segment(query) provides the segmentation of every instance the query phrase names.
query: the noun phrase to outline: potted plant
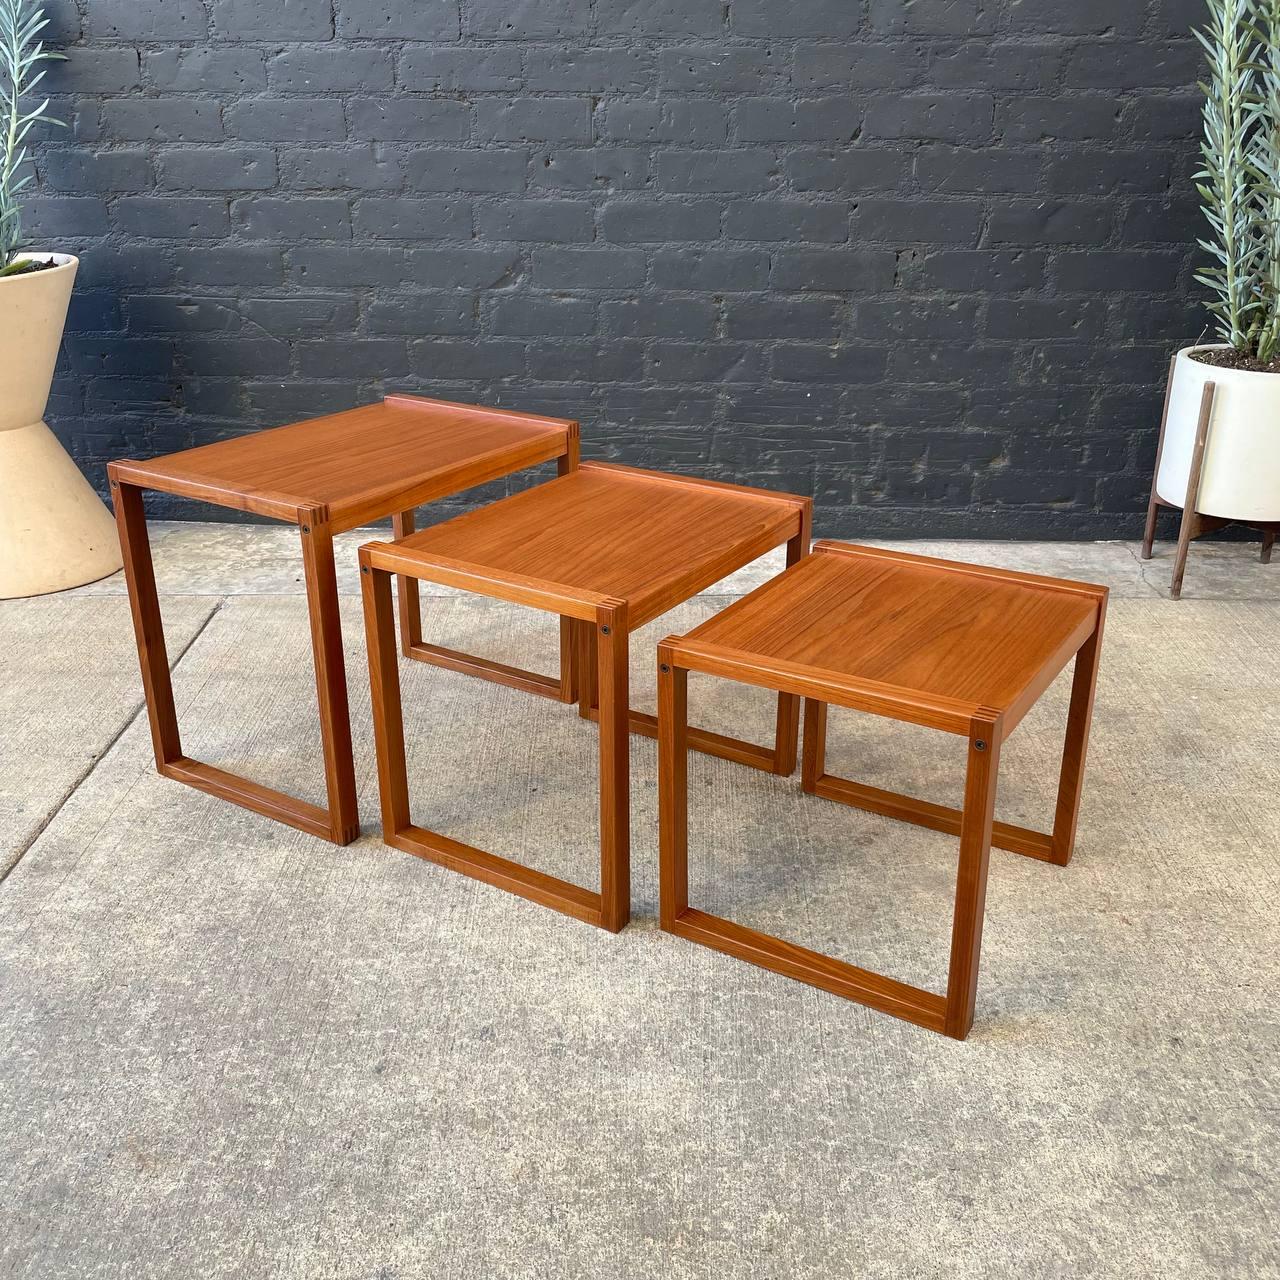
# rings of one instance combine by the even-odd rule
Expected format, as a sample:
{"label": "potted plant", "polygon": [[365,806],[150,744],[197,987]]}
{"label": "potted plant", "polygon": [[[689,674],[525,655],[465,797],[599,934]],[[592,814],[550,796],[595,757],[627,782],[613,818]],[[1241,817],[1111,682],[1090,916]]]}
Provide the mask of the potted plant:
{"label": "potted plant", "polygon": [[1195,176],[1210,234],[1198,243],[1211,260],[1195,277],[1212,292],[1209,304],[1218,341],[1185,347],[1173,358],[1143,552],[1149,559],[1159,505],[1183,509],[1173,586],[1174,599],[1180,594],[1188,542],[1197,535],[1237,521],[1263,529],[1263,561],[1268,560],[1280,519],[1280,0],[1208,0],[1210,20],[1196,35],[1206,51],[1208,68],[1203,115],[1202,166]]}
{"label": "potted plant", "polygon": [[27,140],[35,126],[59,123],[47,115],[48,100],[31,107],[31,95],[45,74],[39,64],[63,56],[45,49],[39,36],[48,21],[28,0],[0,0],[0,598],[40,594],[79,585],[116,571],[121,563],[113,522],[105,506],[43,420],[78,262],[74,256],[60,253],[22,251],[20,194],[31,180]]}

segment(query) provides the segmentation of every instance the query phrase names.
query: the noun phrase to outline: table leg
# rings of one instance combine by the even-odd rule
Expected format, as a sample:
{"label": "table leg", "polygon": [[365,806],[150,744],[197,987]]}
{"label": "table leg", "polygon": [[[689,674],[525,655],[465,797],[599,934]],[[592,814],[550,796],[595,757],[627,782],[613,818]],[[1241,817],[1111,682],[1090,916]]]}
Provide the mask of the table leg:
{"label": "table leg", "polygon": [[802,777],[802,790],[811,794],[817,794],[819,781],[825,776],[825,756],[827,729],[827,704],[811,698],[806,698],[804,704],[804,731]]}
{"label": "table leg", "polygon": [[333,840],[344,845],[357,837],[359,825],[339,603],[330,526],[325,508],[315,507],[300,511],[300,527],[324,759],[331,834]]}
{"label": "table leg", "polygon": [[1000,751],[999,719],[975,716],[971,724],[963,810],[944,1029],[946,1034],[959,1039],[967,1037],[974,1017]]}
{"label": "table leg", "polygon": [[1095,631],[1076,654],[1051,846],[1051,860],[1065,866],[1072,856],[1083,786],[1084,769],[1098,674],[1105,609],[1105,601],[1100,607]]}
{"label": "table leg", "polygon": [[597,688],[598,645],[596,624],[576,623],[578,632],[577,645],[578,679],[577,688],[580,716],[585,719],[593,718],[598,699]]}
{"label": "table leg", "polygon": [[162,775],[318,837],[344,845],[356,838],[359,830],[331,539],[326,520],[315,520],[316,536],[311,537],[312,520],[304,519],[303,543],[329,802],[328,810],[183,754],[181,744],[141,490],[112,476],[111,484],[157,769]]}
{"label": "table leg", "polygon": [[[778,693],[773,770],[778,776],[789,777],[794,771],[797,760],[801,698],[792,694]],[[807,506],[802,514],[800,531],[787,543],[786,566],[791,567],[810,554],[811,536],[811,509]]]}
{"label": "table leg", "polygon": [[600,892],[592,891],[413,823],[411,818],[390,574],[371,565],[368,547],[361,550],[361,574],[384,843],[615,933],[629,920],[629,739],[626,729],[628,632],[624,604],[601,609],[598,621],[582,623],[583,627],[603,632],[599,653],[601,685],[608,692],[600,737]]}
{"label": "table leg", "polygon": [[671,665],[670,654],[659,647],[658,700],[659,746],[660,926],[670,932],[678,918],[688,907],[688,881],[687,682],[687,670]]}
{"label": "table leg", "polygon": [[[664,931],[940,1032],[946,1030],[947,1001],[943,997],[819,953],[690,906],[688,874],[688,799],[687,752],[693,745],[687,722],[687,671],[675,664],[669,647],[659,645],[659,751],[660,926]],[[806,759],[815,750],[820,767],[820,735],[808,732],[816,720],[821,724],[826,704],[806,699]]]}
{"label": "table leg", "polygon": [[600,833],[601,857],[601,927],[614,932],[620,931],[630,919],[629,764],[630,727],[629,722],[629,638],[625,603],[619,601],[600,608],[594,631],[598,653]]}
{"label": "table leg", "polygon": [[[580,670],[577,652],[579,624],[575,619],[562,616],[559,621],[560,631],[560,700],[568,704],[577,701],[579,696]],[[557,476],[565,476],[577,470],[580,464],[580,438],[578,426],[574,424],[570,429],[566,452],[557,461]]]}
{"label": "table leg", "polygon": [[111,489],[136,640],[156,764],[159,768],[183,758],[163,628],[141,488],[113,479]]}
{"label": "table leg", "polygon": [[402,706],[389,575],[361,564],[361,581],[371,687],[371,704],[377,763],[383,835],[386,841],[409,826],[410,820]]}
{"label": "table leg", "polygon": [[[777,726],[774,745],[768,747],[696,727],[688,727],[687,736],[690,749],[768,773],[788,776],[794,771],[798,737],[799,698],[791,699],[789,695],[779,695]],[[581,630],[578,646],[579,686],[578,690],[579,714],[583,719],[599,719],[599,693],[596,687],[598,662],[596,632],[589,624]],[[632,709],[629,714],[629,732],[657,740],[659,734],[659,719],[648,713]]]}
{"label": "table leg", "polygon": [[559,618],[560,640],[560,700],[566,703],[575,703],[578,699],[578,689],[579,677],[577,651],[578,623],[572,618],[563,616]]}
{"label": "table leg", "polygon": [[[422,642],[422,619],[419,584],[417,579],[407,576],[401,576],[396,579],[396,584],[400,630],[400,651],[407,657],[412,656],[411,649]],[[393,536],[397,542],[413,534],[416,529],[415,513],[412,509],[392,516]]]}
{"label": "table leg", "polygon": [[[419,580],[404,575],[397,577],[397,594],[400,631],[400,651],[407,657],[567,703],[575,702],[577,678],[573,648],[573,633],[577,624],[570,618],[560,618],[560,672],[553,677],[467,654],[442,646],[424,642]],[[394,539],[398,541],[416,532],[415,513],[411,510],[392,516]]]}
{"label": "table leg", "polygon": [[[1097,653],[1086,655],[1087,642],[1077,660],[1077,678],[1081,683],[1074,685],[1053,833],[1047,833],[999,821],[993,823],[992,843],[995,847],[1046,862],[1064,865],[1070,858],[1082,786],[1084,758],[1092,700],[1092,682],[1096,675]],[[827,705],[806,698],[802,788],[807,793],[870,812],[959,836],[963,826],[964,810],[885,790],[825,772]],[[1093,676],[1085,676],[1085,665],[1093,663]]]}

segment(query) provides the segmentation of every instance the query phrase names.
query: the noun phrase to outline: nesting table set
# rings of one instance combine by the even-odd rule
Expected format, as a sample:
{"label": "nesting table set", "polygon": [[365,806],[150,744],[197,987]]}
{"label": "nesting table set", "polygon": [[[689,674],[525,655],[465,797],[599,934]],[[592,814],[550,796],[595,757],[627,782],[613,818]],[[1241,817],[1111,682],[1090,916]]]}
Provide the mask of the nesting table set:
{"label": "nesting table set", "polygon": [[[667,931],[963,1040],[972,1026],[990,847],[1065,865],[1074,843],[1107,594],[1106,588],[832,542],[811,543],[811,499],[665,473],[580,461],[577,423],[509,411],[394,395],[381,404],[203,446],[147,462],[118,461],[109,468],[157,767],[165,775],[342,845],[356,838],[359,829],[332,539],[338,533],[390,515],[395,538],[359,548],[384,842],[616,933],[630,918],[629,739],[633,732],[659,738],[661,926]],[[784,777],[796,768],[804,703],[803,791],[956,835],[960,848],[946,994],[924,991],[700,911],[688,903],[686,762],[690,748]],[[325,767],[326,809],[182,754],[142,502],[148,488],[298,524],[305,575]],[[401,654],[571,704],[599,725],[600,884],[594,892],[418,825],[411,818],[398,665]],[[964,806],[952,809],[834,777],[824,771],[827,706],[847,707],[958,734],[968,745]],[[560,672],[547,677],[423,641],[418,582],[422,580],[552,613],[560,618]],[[1075,667],[1053,830],[1047,834],[994,821],[999,747],[1073,657]],[[630,633],[774,548],[786,545],[786,571],[684,636],[658,645],[659,713],[655,719],[629,707]],[[687,725],[686,682],[689,670],[763,687],[778,695],[774,743],[762,746]],[[553,459],[557,478],[416,532],[418,506]]]}

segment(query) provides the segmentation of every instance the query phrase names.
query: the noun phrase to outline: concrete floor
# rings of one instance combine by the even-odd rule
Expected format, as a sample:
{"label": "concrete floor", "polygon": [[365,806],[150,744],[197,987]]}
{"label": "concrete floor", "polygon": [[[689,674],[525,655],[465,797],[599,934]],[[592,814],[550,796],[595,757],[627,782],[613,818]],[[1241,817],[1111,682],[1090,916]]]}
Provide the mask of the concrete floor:
{"label": "concrete floor", "polygon": [[[157,777],[153,769],[122,583],[117,578],[59,597],[0,603],[0,866],[9,872],[0,887],[0,1275],[22,1277],[522,1278],[1052,1276],[1280,1276],[1280,1019],[1274,994],[1280,973],[1280,565],[1258,566],[1255,546],[1195,546],[1182,602],[1167,601],[1168,551],[1144,567],[1131,544],[950,544],[913,548],[1109,583],[1113,590],[1077,858],[1064,870],[994,852],[976,1029],[962,1045],[664,935],[656,929],[655,753],[643,739],[633,746],[635,922],[615,938],[385,848],[372,833],[340,850]],[[949,838],[799,796],[797,784],[692,756],[694,899],[709,908],[936,990],[944,971],[955,858]],[[154,536],[185,746],[193,753],[319,800],[320,770],[296,537],[284,529],[166,524]],[[419,820],[553,872],[592,882],[595,830],[593,729],[557,705],[409,663],[404,673],[411,774]],[[831,769],[942,800],[959,794],[961,757],[950,737],[833,712]],[[431,633],[527,665],[551,665],[553,626],[518,609],[444,593],[428,602]],[[1000,816],[1033,825],[1047,821],[1067,690],[1060,680],[1012,739],[1003,759]],[[377,810],[357,600],[344,600],[361,807],[369,833]],[[765,737],[770,713],[758,693],[694,677],[690,707],[703,724]],[[652,705],[652,640],[691,625],[770,570],[759,565],[644,631],[633,649],[638,705]],[[356,595],[347,547],[342,590]]]}

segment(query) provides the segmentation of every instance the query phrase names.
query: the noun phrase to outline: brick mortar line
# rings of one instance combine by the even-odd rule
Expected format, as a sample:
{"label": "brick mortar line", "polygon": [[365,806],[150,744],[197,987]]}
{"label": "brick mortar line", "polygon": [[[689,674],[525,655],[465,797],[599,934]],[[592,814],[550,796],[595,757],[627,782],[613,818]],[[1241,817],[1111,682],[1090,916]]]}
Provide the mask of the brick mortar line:
{"label": "brick mortar line", "polygon": [[[993,521],[1118,532],[1136,517],[1154,435],[1154,390],[1169,340],[1149,315],[1164,310],[1168,334],[1184,321],[1192,252],[1183,233],[1193,139],[1173,135],[1200,52],[1166,5],[1083,2],[1033,16],[967,1],[864,4],[851,41],[839,5],[827,15],[841,30],[794,32],[825,14],[772,0],[731,0],[705,32],[622,32],[613,3],[562,6],[582,29],[502,40],[471,30],[495,4],[469,0],[447,38],[398,39],[346,29],[373,16],[373,0],[300,7],[297,25],[279,38],[238,17],[240,37],[210,30],[235,4],[203,5],[197,27],[179,33],[174,0],[98,0],[78,6],[86,136],[40,152],[63,166],[102,162],[107,191],[73,177],[87,203],[50,212],[78,231],[98,216],[99,289],[153,259],[135,298],[88,297],[89,322],[70,334],[78,379],[54,410],[89,463],[116,451],[111,439],[208,438],[408,385],[557,409],[572,399],[609,453],[651,463],[664,442],[703,431],[702,453],[681,455],[709,473],[814,485],[821,506],[879,523],[918,518],[945,526],[966,511],[976,533]],[[230,153],[265,157],[262,178],[190,198],[190,181],[165,188],[210,235],[191,239],[176,205],[135,199],[177,165],[214,164]],[[105,132],[158,103],[214,112],[207,142],[114,137]],[[444,111],[457,138],[368,140],[353,134],[378,102],[395,111]],[[335,136],[300,142],[291,117],[261,141],[229,139],[244,104],[328,113]],[[446,239],[385,235],[370,240],[371,218],[414,200],[452,202]],[[537,142],[498,138],[504,102],[569,115],[576,136]],[[672,151],[690,171],[713,162],[757,165],[758,188],[675,191]],[[865,295],[821,278],[864,251],[894,253],[894,271]],[[288,79],[340,64],[345,51],[376,78],[313,95]],[[453,195],[424,166],[456,163],[511,166],[510,171],[453,185],[511,187]],[[572,189],[593,170],[545,181],[540,162],[621,164],[608,191]],[[248,67],[248,83],[225,89],[171,83],[175,70],[207,57],[215,77]],[[577,219],[569,236],[503,238],[507,216],[554,217]],[[645,139],[635,116],[663,105],[698,125]],[[640,26],[699,25],[703,8],[654,2]],[[337,316],[356,344],[286,318],[287,304]],[[862,135],[852,152],[814,112],[844,103]],[[858,198],[887,208],[883,248],[865,244]],[[580,244],[627,264],[609,287],[598,261],[565,274]],[[913,244],[892,221],[912,204],[937,221]],[[700,220],[697,240],[656,238],[678,207]],[[813,239],[749,239],[797,212]],[[326,216],[342,220],[337,239],[300,239],[300,219]],[[164,296],[196,298],[195,331],[164,316]],[[742,131],[767,134],[797,114],[806,137],[743,142]],[[511,88],[468,85],[467,59],[499,74]],[[368,157],[373,169],[306,173],[299,166]],[[907,112],[903,122],[870,143],[867,123],[879,113]],[[586,51],[610,85],[592,88],[575,61]],[[714,83],[686,80],[710,55],[722,61]],[[891,166],[863,182],[843,164],[855,154],[861,163]],[[851,96],[843,66],[879,77]],[[698,261],[710,261],[721,275],[682,280]],[[112,20],[155,38],[103,35]],[[742,23],[766,21],[781,35],[741,34]],[[1036,119],[1076,139],[1040,141]],[[406,22],[413,6],[388,0],[392,20]],[[454,78],[444,89],[428,88],[422,72]],[[1050,208],[1073,221],[1043,232]],[[551,86],[557,65],[580,79]],[[962,440],[991,440],[963,457]],[[1078,330],[1053,314],[1075,311]]]}

